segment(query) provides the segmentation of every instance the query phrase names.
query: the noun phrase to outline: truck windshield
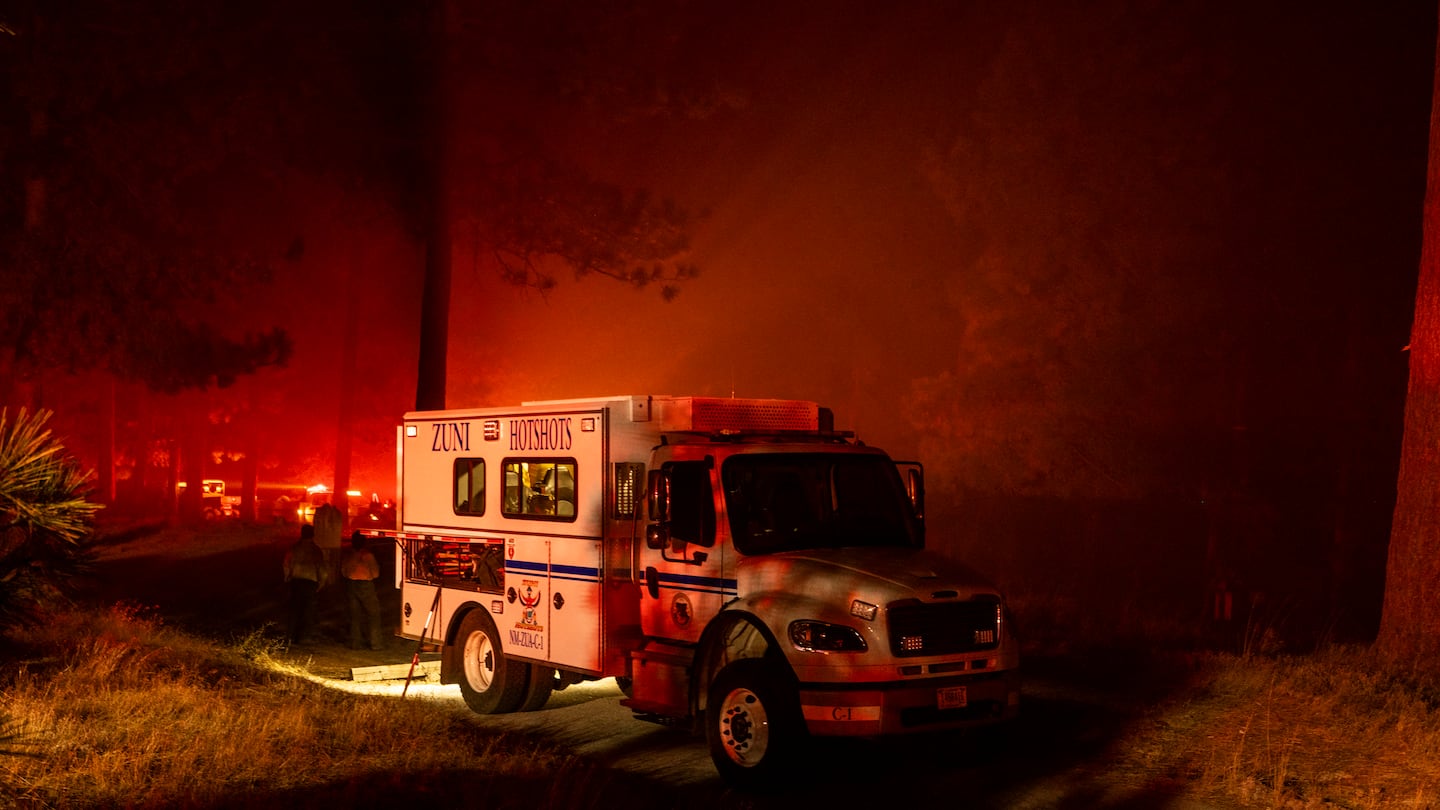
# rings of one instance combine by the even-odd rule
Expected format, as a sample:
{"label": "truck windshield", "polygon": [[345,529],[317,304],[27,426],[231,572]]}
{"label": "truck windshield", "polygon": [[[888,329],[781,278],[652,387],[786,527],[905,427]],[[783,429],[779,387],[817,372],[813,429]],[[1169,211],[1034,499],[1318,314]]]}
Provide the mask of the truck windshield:
{"label": "truck windshield", "polygon": [[759,453],[729,457],[722,466],[722,479],[731,531],[736,547],[742,554],[755,555],[806,549],[879,546],[918,547],[922,542],[900,479],[891,460],[881,455],[818,453]]}

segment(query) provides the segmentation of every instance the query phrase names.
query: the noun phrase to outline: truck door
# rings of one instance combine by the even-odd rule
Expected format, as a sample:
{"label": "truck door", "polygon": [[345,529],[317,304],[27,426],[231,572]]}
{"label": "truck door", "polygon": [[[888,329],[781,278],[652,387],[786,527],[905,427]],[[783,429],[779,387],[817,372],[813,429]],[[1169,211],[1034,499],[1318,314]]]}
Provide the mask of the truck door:
{"label": "truck door", "polygon": [[651,474],[648,502],[650,514],[644,546],[640,554],[641,627],[644,636],[689,642],[697,642],[705,625],[735,593],[735,581],[723,578],[722,548],[716,544],[716,507],[712,477],[714,466],[712,457],[703,460],[666,462]]}

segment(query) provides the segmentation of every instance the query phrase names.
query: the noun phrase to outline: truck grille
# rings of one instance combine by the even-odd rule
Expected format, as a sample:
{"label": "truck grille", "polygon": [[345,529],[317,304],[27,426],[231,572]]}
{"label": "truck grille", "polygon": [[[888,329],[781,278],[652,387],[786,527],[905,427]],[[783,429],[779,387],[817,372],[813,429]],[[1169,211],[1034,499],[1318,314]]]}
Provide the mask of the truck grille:
{"label": "truck grille", "polygon": [[996,649],[1000,640],[998,601],[992,598],[983,598],[969,601],[926,604],[911,600],[893,603],[887,606],[889,637],[892,654],[901,658],[952,654]]}

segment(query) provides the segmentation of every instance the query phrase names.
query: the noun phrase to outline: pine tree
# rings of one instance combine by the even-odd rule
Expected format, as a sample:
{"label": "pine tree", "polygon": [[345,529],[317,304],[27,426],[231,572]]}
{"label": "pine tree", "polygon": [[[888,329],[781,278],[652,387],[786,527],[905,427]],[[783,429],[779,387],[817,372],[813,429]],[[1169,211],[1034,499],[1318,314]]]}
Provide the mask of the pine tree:
{"label": "pine tree", "polygon": [[26,621],[36,606],[68,594],[77,574],[86,569],[93,518],[100,506],[86,499],[91,475],[81,471],[46,425],[52,413],[45,410],[29,415],[23,408],[12,421],[7,409],[0,409],[0,625]]}

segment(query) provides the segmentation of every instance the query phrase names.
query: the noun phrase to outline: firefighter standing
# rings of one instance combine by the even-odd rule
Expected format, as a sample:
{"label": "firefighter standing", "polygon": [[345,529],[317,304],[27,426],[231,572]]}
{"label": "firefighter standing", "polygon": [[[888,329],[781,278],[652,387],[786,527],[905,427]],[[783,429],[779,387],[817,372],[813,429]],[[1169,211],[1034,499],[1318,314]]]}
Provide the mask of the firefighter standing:
{"label": "firefighter standing", "polygon": [[310,641],[316,626],[316,606],[318,590],[328,581],[328,572],[321,549],[315,544],[313,527],[307,525],[302,527],[300,537],[285,554],[283,565],[284,580],[289,584],[290,592],[288,635],[291,644],[304,644]]}
{"label": "firefighter standing", "polygon": [[365,545],[365,538],[357,529],[350,538],[351,546],[341,560],[341,575],[345,582],[350,623],[350,647],[359,650],[366,642],[371,650],[382,649],[380,621],[380,609],[375,584],[380,572],[377,558]]}
{"label": "firefighter standing", "polygon": [[331,503],[327,502],[315,509],[313,520],[315,541],[323,553],[329,576],[333,579],[338,570],[339,558],[341,552],[344,517],[340,510]]}

